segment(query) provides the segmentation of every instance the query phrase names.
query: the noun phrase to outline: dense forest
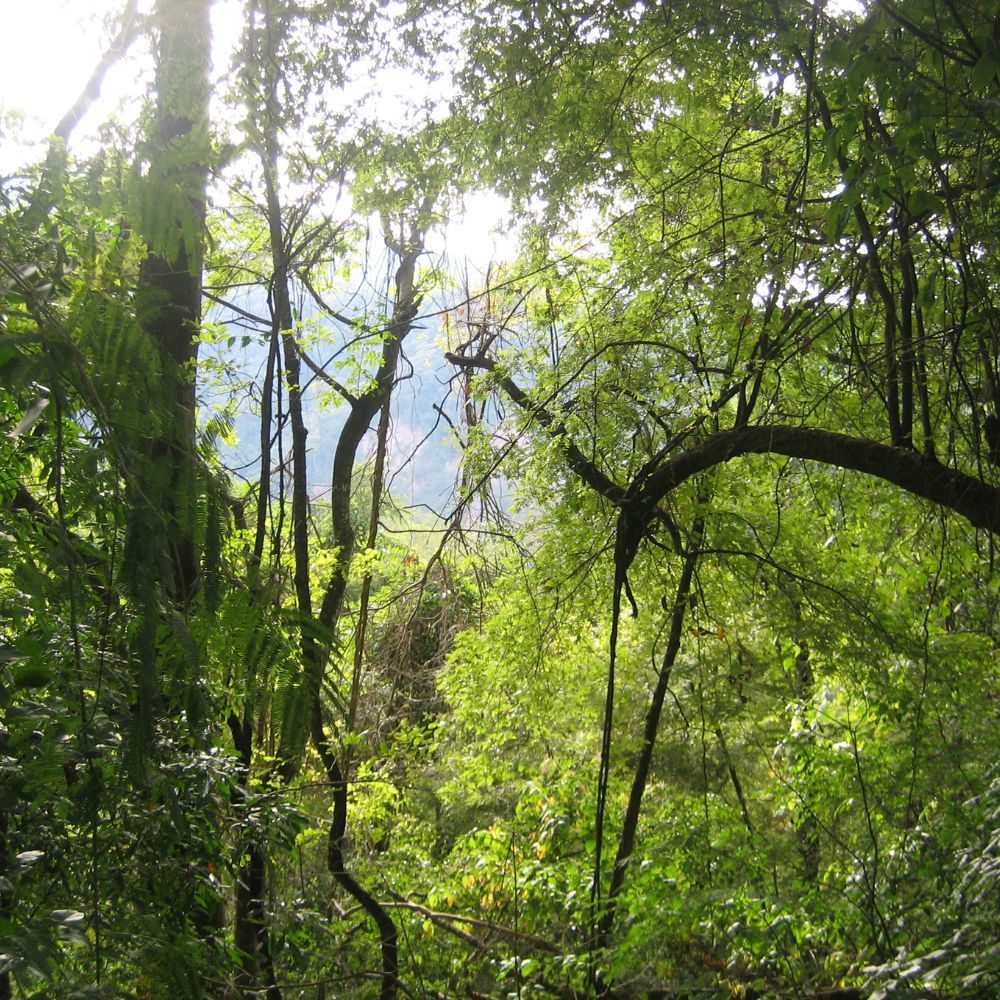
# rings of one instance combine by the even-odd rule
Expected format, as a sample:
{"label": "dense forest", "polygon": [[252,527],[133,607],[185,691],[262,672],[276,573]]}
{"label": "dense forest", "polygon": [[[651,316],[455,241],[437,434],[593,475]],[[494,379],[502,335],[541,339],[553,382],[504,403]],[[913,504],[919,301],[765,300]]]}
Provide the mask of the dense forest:
{"label": "dense forest", "polygon": [[[0,998],[29,998],[736,998],[986,997],[1000,995],[1000,632],[1000,16],[987,0],[459,0],[106,0],[103,55],[42,148],[29,147],[0,189]],[[464,217],[481,250],[491,238],[471,213],[478,200],[503,205],[504,250],[487,264],[464,263],[453,234]],[[112,101],[106,82],[125,65],[132,84]],[[17,115],[0,119],[4,144],[17,142]]]}

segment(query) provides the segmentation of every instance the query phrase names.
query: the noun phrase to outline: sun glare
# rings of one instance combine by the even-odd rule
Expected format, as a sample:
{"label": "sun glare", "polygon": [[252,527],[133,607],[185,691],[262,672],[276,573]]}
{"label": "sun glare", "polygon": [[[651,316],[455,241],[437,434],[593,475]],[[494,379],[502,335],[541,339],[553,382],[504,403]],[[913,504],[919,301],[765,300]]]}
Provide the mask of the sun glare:
{"label": "sun glare", "polygon": [[[44,142],[85,87],[111,40],[105,22],[121,13],[122,0],[33,0],[4,11],[4,42],[0,47],[0,174],[7,173],[36,156],[38,143]],[[152,70],[141,46],[110,68],[103,82],[92,120],[100,120],[112,109],[141,97]],[[216,75],[225,71],[229,56],[239,37],[241,26],[241,6],[231,0],[218,0],[212,10]],[[86,118],[75,131],[74,144],[86,146],[89,129]]]}
{"label": "sun glare", "polygon": [[13,146],[27,146],[42,140],[55,126],[85,84],[100,56],[101,47],[101,18],[108,8],[107,2],[73,3],[68,0],[34,0],[30,3],[11,4],[4,12],[4,43],[0,48],[0,106],[4,113],[16,112],[23,115],[19,128],[4,125],[3,158],[7,167]]}
{"label": "sun glare", "polygon": [[[124,0],[33,0],[29,3],[18,3],[4,12],[4,42],[0,48],[0,176],[9,175],[44,154],[44,142],[82,91],[111,41],[107,21],[120,13]],[[462,261],[484,272],[491,263],[513,257],[517,236],[500,228],[510,206],[495,194],[480,191],[467,195],[461,210],[431,239],[433,252],[455,264]],[[145,49],[141,45],[109,70],[94,108],[74,131],[72,142],[76,151],[86,153],[94,138],[97,124],[123,105],[142,97],[153,75]],[[213,71],[217,80],[225,74],[242,29],[242,5],[236,0],[217,0],[212,9],[214,48]],[[413,112],[404,96],[412,99],[413,78],[408,74],[388,68],[381,71],[372,95],[373,107],[383,120]],[[444,95],[432,94],[434,98],[444,105]]]}

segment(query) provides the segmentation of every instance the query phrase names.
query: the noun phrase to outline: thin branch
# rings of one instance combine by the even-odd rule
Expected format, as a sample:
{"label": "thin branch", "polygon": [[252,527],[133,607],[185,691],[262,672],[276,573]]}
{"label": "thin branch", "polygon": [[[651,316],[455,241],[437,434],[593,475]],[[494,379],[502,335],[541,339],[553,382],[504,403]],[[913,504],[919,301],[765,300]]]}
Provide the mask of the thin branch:
{"label": "thin branch", "polygon": [[[544,938],[484,919],[434,910],[408,900],[383,901],[381,905],[386,908],[411,910],[425,916],[432,921],[443,926],[447,924],[463,924],[491,931],[509,939],[527,943],[539,950],[554,955],[562,955],[564,950]],[[361,909],[358,905],[342,911],[339,915],[345,919]],[[469,935],[469,942],[481,947],[486,947],[480,942]]]}
{"label": "thin branch", "polygon": [[317,377],[335,391],[348,403],[353,405],[359,398],[353,394],[327,372],[324,366],[320,366],[314,361],[299,347],[298,356],[313,373]]}

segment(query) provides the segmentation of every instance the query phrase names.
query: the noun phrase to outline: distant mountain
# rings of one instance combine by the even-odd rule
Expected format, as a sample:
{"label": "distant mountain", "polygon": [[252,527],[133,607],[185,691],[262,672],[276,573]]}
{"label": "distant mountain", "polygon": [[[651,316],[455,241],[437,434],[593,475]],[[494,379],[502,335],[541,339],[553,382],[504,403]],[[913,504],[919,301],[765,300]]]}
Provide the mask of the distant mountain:
{"label": "distant mountain", "polygon": [[[423,506],[444,514],[452,507],[459,466],[459,447],[447,420],[442,418],[436,406],[457,424],[459,408],[453,392],[449,398],[448,379],[453,370],[443,361],[437,319],[420,323],[404,341],[401,379],[392,396],[392,425],[387,480],[392,495],[404,506]],[[229,336],[201,346],[205,372],[199,390],[203,420],[224,407],[231,394],[223,388],[227,383],[245,386],[234,396],[236,444],[222,445],[223,460],[241,477],[254,482],[259,474],[259,389],[267,362],[267,334],[246,330],[246,323],[219,305],[209,315],[214,323],[226,325]],[[310,490],[319,499],[328,491],[335,449],[348,411],[327,386],[303,368],[306,388],[304,396]],[[311,329],[307,354],[320,366],[329,361],[343,334],[331,326],[338,342],[325,343]],[[238,302],[241,309],[258,316],[268,315],[262,293]],[[280,455],[290,455],[290,434],[287,427],[282,441],[272,445],[272,469],[279,465]],[[372,428],[359,454],[360,461],[374,453],[374,432]],[[331,366],[331,375],[345,382],[349,373]]]}

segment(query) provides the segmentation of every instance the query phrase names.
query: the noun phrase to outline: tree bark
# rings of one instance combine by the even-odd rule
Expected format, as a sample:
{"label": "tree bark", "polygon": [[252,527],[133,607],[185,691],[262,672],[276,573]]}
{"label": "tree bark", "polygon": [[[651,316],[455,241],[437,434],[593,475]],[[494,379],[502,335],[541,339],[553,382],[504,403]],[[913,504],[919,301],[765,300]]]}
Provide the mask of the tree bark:
{"label": "tree bark", "polygon": [[[338,553],[337,563],[325,592],[319,615],[325,633],[331,633],[341,613],[355,544],[355,535],[350,516],[350,504],[354,466],[361,441],[375,417],[386,404],[394,386],[402,341],[411,329],[421,298],[415,282],[416,263],[423,250],[423,229],[417,225],[407,240],[390,247],[399,254],[400,262],[396,275],[396,288],[392,322],[383,344],[381,360],[372,388],[350,401],[350,411],[337,444],[333,466],[331,511],[333,541]],[[347,869],[343,846],[347,828],[348,778],[341,766],[325,726],[321,690],[325,658],[316,648],[313,661],[306,660],[311,706],[311,738],[323,763],[334,797],[334,811],[328,835],[327,864],[331,874],[371,917],[379,930],[382,958],[381,1000],[394,1000],[398,991],[398,944],[395,924],[387,909],[359,883]],[[429,212],[429,202],[425,201],[422,214]]]}
{"label": "tree bark", "polygon": [[153,18],[158,34],[156,79],[157,107],[149,148],[149,165],[139,223],[150,250],[142,266],[139,291],[140,315],[145,331],[158,349],[163,371],[150,376],[164,382],[162,432],[153,438],[143,504],[163,496],[163,534],[170,548],[171,577],[164,582],[171,598],[182,607],[190,603],[199,585],[198,553],[194,538],[195,500],[195,396],[194,367],[197,361],[201,302],[202,246],[206,208],[210,35],[209,0],[158,0]]}
{"label": "tree bark", "polygon": [[[263,995],[269,1000],[281,1000],[281,992],[277,985],[271,952],[269,925],[264,904],[266,892],[266,856],[262,845],[254,844],[249,848],[247,861],[240,866],[235,885],[233,929],[234,943],[239,954],[240,968],[236,978],[236,985],[242,995],[250,1000],[254,1000]],[[229,713],[228,724],[241,764],[240,780],[233,792],[233,800],[243,804],[249,791],[250,775],[253,753],[253,728],[248,705],[241,720],[235,713]],[[266,982],[266,992],[260,985],[262,971]]]}
{"label": "tree bark", "polygon": [[[815,752],[815,734],[809,729],[805,732],[802,744],[795,752],[802,780],[800,789],[801,803],[795,825],[795,839],[801,862],[800,874],[803,881],[811,886],[818,880],[820,860],[819,847],[819,830],[814,807],[814,796],[812,786],[812,759]],[[804,714],[810,710],[814,692],[814,676],[808,646],[802,642],[795,659],[795,694],[801,710]]]}
{"label": "tree bark", "polygon": [[[533,416],[548,434],[562,443],[570,466],[589,486],[618,506],[631,508],[635,522],[644,525],[653,515],[660,500],[690,478],[713,467],[747,454],[775,454],[817,462],[870,475],[964,516],[975,527],[1000,535],[1000,488],[968,474],[941,464],[933,455],[916,453],[911,449],[815,428],[790,425],[765,425],[743,426],[711,434],[700,442],[649,467],[629,489],[612,480],[570,440],[563,425],[510,379],[501,377],[499,384],[515,404]],[[494,359],[447,354],[446,358],[456,365],[496,371]]]}
{"label": "tree bark", "polygon": [[598,947],[606,947],[610,940],[616,910],[617,898],[623,888],[628,865],[633,853],[642,803],[652,762],[661,714],[674,664],[681,647],[684,621],[704,528],[703,522],[699,517],[693,528],[688,549],[685,554],[672,608],[669,636],[645,718],[643,738],[636,764],[604,912],[601,918],[597,942]]}
{"label": "tree bark", "polygon": [[870,475],[960,514],[974,526],[1000,535],[1000,489],[970,475],[943,465],[934,459],[907,448],[897,447],[829,431],[806,427],[775,425],[749,427],[715,433],[691,448],[664,461],[647,476],[637,490],[637,507],[649,514],[668,493],[696,474],[746,454],[773,454],[813,461]]}

